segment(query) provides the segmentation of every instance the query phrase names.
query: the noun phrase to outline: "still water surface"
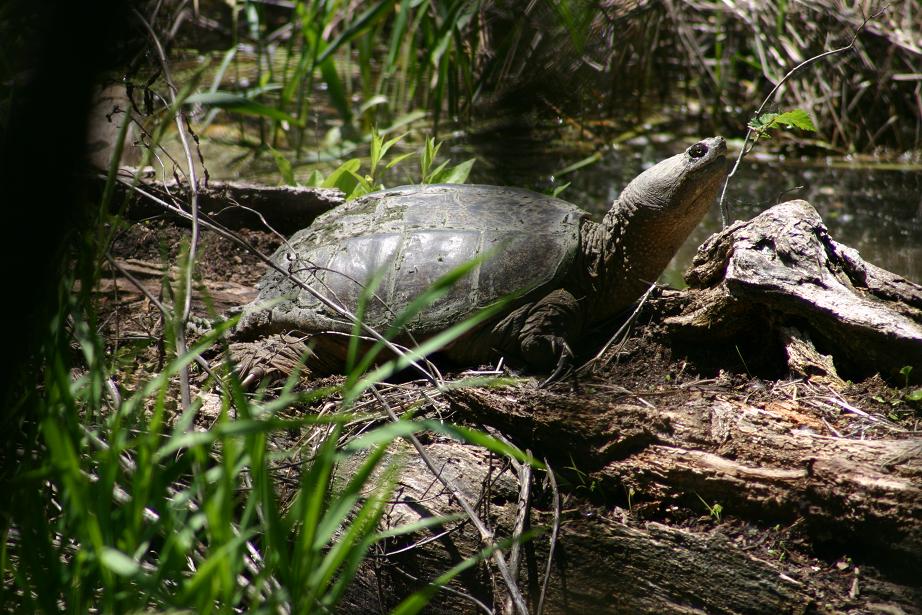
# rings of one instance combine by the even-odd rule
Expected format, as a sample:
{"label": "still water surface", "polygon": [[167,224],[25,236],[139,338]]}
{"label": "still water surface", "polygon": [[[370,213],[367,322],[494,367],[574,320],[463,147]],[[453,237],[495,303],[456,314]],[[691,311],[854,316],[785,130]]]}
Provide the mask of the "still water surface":
{"label": "still water surface", "polygon": [[[730,183],[727,196],[732,208],[731,219],[748,219],[776,203],[796,198],[806,199],[818,210],[834,239],[857,249],[866,260],[922,284],[922,171],[918,167],[894,170],[892,165],[875,164],[845,165],[839,161],[747,157]],[[605,154],[600,161],[560,178],[551,179],[556,171],[585,156],[585,152],[565,152],[554,146],[545,154],[540,146],[531,147],[526,155],[517,155],[501,146],[480,141],[472,152],[483,160],[474,167],[471,182],[516,185],[542,190],[555,183],[572,182],[559,197],[581,206],[600,218],[627,182],[644,169],[681,150],[692,142],[657,145],[641,143],[624,145]],[[712,233],[720,230],[720,217],[716,205],[688,240],[664,274],[663,281],[676,286],[683,286],[682,273],[691,261],[697,247]],[[731,143],[730,160],[737,155]]]}

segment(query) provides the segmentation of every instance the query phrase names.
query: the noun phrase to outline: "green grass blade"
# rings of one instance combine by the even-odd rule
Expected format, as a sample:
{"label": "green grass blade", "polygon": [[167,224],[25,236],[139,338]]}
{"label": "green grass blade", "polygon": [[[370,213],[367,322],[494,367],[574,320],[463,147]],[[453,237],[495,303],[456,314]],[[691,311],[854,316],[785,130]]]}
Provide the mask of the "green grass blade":
{"label": "green grass blade", "polygon": [[277,120],[284,121],[296,126],[303,126],[302,121],[274,107],[267,106],[240,95],[228,92],[206,92],[192,95],[185,99],[185,104],[193,104],[197,103],[238,113]]}
{"label": "green grass blade", "polygon": [[315,536],[323,513],[328,503],[328,495],[335,459],[336,442],[342,429],[337,425],[323,442],[308,471],[303,472],[301,484],[296,505],[292,509],[292,522],[298,522],[300,527],[295,538],[292,558],[294,573],[292,577],[300,589],[307,589],[307,583],[314,568],[314,562],[319,556],[315,549]]}
{"label": "green grass blade", "polygon": [[[311,577],[310,583],[313,593],[311,598],[315,599],[322,593],[328,593],[331,581],[341,568],[355,571],[373,542],[377,532],[377,526],[392,494],[395,481],[395,468],[392,466],[379,481],[378,486],[367,498],[347,527],[345,532],[334,542]],[[312,605],[314,600],[309,600],[307,604]]]}
{"label": "green grass blade", "polygon": [[363,13],[347,26],[339,36],[325,48],[318,58],[316,63],[320,64],[325,62],[329,58],[344,44],[353,40],[367,27],[387,9],[393,5],[393,0],[382,0]]}
{"label": "green grass blade", "polygon": [[331,503],[323,520],[316,533],[314,548],[320,550],[331,541],[337,528],[341,526],[348,517],[349,513],[361,497],[363,489],[370,481],[373,473],[386,452],[388,441],[375,448],[351,478],[347,484],[337,495],[336,501]]}
{"label": "green grass blade", "polygon": [[410,12],[410,0],[401,0],[401,4],[392,28],[390,41],[388,47],[388,54],[385,63],[385,69],[387,73],[391,73],[395,70],[397,58],[404,40],[403,35],[406,30]]}
{"label": "green grass blade", "polygon": [[[410,302],[396,317],[389,326],[384,335],[385,339],[392,339],[403,331],[407,324],[421,312],[449,293],[452,286],[493,255],[493,251],[487,251],[447,272],[441,276],[428,288]],[[355,370],[350,372],[343,389],[348,390],[371,365],[384,348],[384,344],[379,340],[365,354]]]}
{"label": "green grass blade", "polygon": [[436,184],[462,184],[466,182],[475,161],[476,160],[472,158],[457,165],[450,167],[444,165],[437,170],[431,179],[431,183]]}
{"label": "green grass blade", "polygon": [[414,615],[419,612],[429,603],[436,592],[460,574],[492,556],[495,551],[505,549],[516,542],[529,540],[540,532],[532,530],[524,533],[518,538],[511,538],[503,540],[493,546],[485,548],[475,555],[466,559],[439,576],[426,586],[405,599],[391,611],[391,615]]}
{"label": "green grass blade", "polygon": [[509,300],[505,299],[484,308],[476,314],[428,339],[420,345],[397,357],[371,372],[354,386],[344,391],[344,404],[350,404],[365,390],[372,385],[380,382],[405,369],[413,362],[422,359],[439,350],[501,312]]}

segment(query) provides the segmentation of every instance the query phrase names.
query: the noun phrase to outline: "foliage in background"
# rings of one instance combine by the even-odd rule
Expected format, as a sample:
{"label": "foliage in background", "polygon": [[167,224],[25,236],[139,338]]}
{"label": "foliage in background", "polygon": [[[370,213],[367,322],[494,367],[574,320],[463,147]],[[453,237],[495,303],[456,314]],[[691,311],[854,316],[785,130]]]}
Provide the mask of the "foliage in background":
{"label": "foliage in background", "polygon": [[[332,609],[340,601],[369,549],[376,542],[445,522],[440,517],[381,531],[379,522],[391,499],[397,467],[385,454],[395,439],[426,430],[474,442],[499,454],[525,459],[520,452],[490,437],[435,421],[398,421],[367,429],[359,439],[349,439],[344,424],[364,418],[349,411],[352,399],[406,362],[402,358],[366,374],[372,362],[363,360],[339,387],[298,392],[295,372],[277,396],[245,395],[236,374],[226,369],[219,379],[212,375],[190,407],[176,407],[175,375],[221,339],[233,321],[222,322],[187,351],[134,386],[117,386],[111,377],[127,377],[120,365],[126,358],[97,333],[91,291],[105,243],[75,255],[75,266],[60,288],[67,295],[82,272],[80,293],[73,296],[48,333],[42,386],[22,402],[31,404],[36,431],[16,473],[14,507],[2,527],[4,546],[0,559],[3,605],[13,611],[56,613],[60,611],[120,613],[153,609],[238,610],[309,612]],[[423,293],[399,318],[407,320],[444,293],[463,268]],[[475,320],[454,328],[410,355],[422,357],[475,324]],[[283,498],[286,467],[299,469],[298,488],[290,501]],[[336,467],[345,457],[359,455],[355,472],[335,483]],[[325,416],[305,412],[307,407],[322,400],[332,401],[338,410]],[[175,352],[168,331],[179,322],[168,310],[163,328],[167,356]],[[425,588],[411,603],[422,604],[433,589]]]}
{"label": "foliage in background", "polygon": [[[474,65],[480,49],[479,22],[480,0],[451,0],[445,3],[428,0],[379,0],[363,4],[324,0],[297,0],[289,10],[246,1],[233,5],[233,43],[223,56],[209,90],[195,95],[190,102],[261,117],[270,124],[259,127],[259,143],[294,150],[297,161],[307,152],[317,149],[317,142],[309,142],[318,113],[337,118],[336,125],[325,127],[353,143],[377,125],[393,128],[421,119],[427,109],[435,133],[443,116],[463,113],[474,96],[475,78]],[[255,44],[255,57],[243,57],[243,42]]]}
{"label": "foliage in background", "polygon": [[[402,139],[405,134],[385,141],[378,132],[373,130],[371,139],[369,171],[365,174],[361,173],[362,160],[355,157],[344,162],[325,177],[318,170],[314,170],[305,182],[307,186],[338,189],[344,193],[346,200],[352,200],[369,193],[385,189],[384,185],[380,180],[380,173],[393,168],[416,153],[419,158],[419,183],[424,184],[455,183],[465,183],[476,160],[472,159],[450,166],[447,160],[432,168],[441,145],[435,143],[434,138],[427,138],[424,147],[418,152],[407,152],[398,155],[385,162],[384,158],[389,150]],[[288,183],[296,183],[287,161],[277,153],[273,152],[282,175]]]}
{"label": "foliage in background", "polygon": [[[204,133],[221,109],[238,118],[236,138],[221,130],[210,139],[234,143],[271,165],[281,155],[290,171],[282,170],[285,180],[312,184],[336,171],[348,184],[352,172],[377,179],[376,173],[336,168],[356,158],[367,168],[374,126],[385,136],[406,135],[396,146],[403,154],[424,144],[424,133],[443,135],[446,120],[463,129],[484,121],[558,122],[578,130],[576,138],[595,140],[597,148],[650,132],[742,134],[752,109],[791,66],[823,50],[847,42],[867,14],[884,6],[882,1],[858,4],[835,0],[812,0],[796,3],[657,2],[612,3],[606,0],[542,0],[524,5],[514,0],[383,0],[356,3],[328,0],[297,0],[290,6],[245,1],[230,4],[230,18],[213,7],[229,5],[202,3],[217,23],[230,21],[230,40],[204,73],[194,74],[204,85],[186,101],[207,111],[200,128]],[[820,61],[784,85],[779,100],[784,108],[799,107],[816,119],[818,130],[796,142],[839,151],[869,151],[882,144],[904,150],[918,147],[922,133],[922,97],[916,68],[922,60],[922,25],[914,14],[914,0],[890,1],[885,12],[867,25],[852,52]]]}

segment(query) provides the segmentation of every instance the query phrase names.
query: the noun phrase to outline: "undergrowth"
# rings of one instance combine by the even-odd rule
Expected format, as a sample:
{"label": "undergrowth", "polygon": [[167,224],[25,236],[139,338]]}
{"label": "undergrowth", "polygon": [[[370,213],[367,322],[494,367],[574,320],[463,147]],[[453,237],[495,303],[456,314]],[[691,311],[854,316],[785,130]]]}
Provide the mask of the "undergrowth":
{"label": "undergrowth", "polygon": [[[296,369],[278,393],[245,391],[231,361],[202,366],[203,382],[193,386],[190,405],[183,406],[180,393],[191,367],[202,362],[206,350],[223,346],[234,320],[217,318],[214,328],[182,350],[186,280],[193,276],[196,261],[187,243],[177,260],[179,279],[163,278],[163,300],[148,297],[162,312],[158,347],[163,366],[148,362],[129,375],[120,368],[126,359],[104,335],[94,293],[114,230],[124,223],[108,214],[117,168],[114,162],[97,213],[99,218],[68,258],[70,263],[59,287],[62,307],[46,329],[34,388],[25,387],[18,402],[17,467],[13,472],[10,508],[2,521],[3,549],[0,553],[1,603],[9,612],[122,612],[161,611],[298,613],[331,611],[342,600],[368,552],[376,543],[450,521],[439,516],[382,530],[381,519],[390,505],[400,462],[389,451],[393,442],[425,430],[475,443],[498,454],[526,459],[518,450],[483,434],[436,421],[363,414],[354,411],[355,402],[390,375],[415,363],[471,328],[503,303],[377,366],[372,359],[384,347],[384,338],[364,356],[355,355],[341,385],[302,391]],[[396,613],[413,613],[422,608],[438,587],[509,541],[462,562],[398,604]],[[396,318],[404,323],[444,294],[473,264],[467,264],[441,278]],[[422,176],[447,173],[462,181],[466,169],[433,164],[438,149],[432,141],[422,153]],[[374,163],[369,177],[348,171],[356,187],[374,188]],[[356,471],[342,477],[336,468],[352,456]],[[388,147],[375,135],[379,164]],[[282,487],[293,475],[298,484],[294,491]],[[323,401],[324,412],[313,411]]]}

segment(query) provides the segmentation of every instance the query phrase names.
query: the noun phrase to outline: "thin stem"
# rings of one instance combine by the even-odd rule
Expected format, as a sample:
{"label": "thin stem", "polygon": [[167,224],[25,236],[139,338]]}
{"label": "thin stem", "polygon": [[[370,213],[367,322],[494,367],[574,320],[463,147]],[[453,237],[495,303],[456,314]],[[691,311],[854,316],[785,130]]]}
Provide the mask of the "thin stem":
{"label": "thin stem", "polygon": [[[422,460],[433,474],[451,494],[455,498],[480,534],[484,546],[491,548],[496,546],[493,534],[486,525],[478,516],[462,491],[442,474],[419,440],[412,434],[404,437],[414,447]],[[506,585],[517,611],[521,615],[528,615],[528,610],[523,597],[511,573],[505,558],[499,549],[494,549],[492,556]],[[399,418],[374,385],[370,389],[392,421],[397,422]]]}
{"label": "thin stem", "polygon": [[[188,257],[183,274],[185,285],[182,308],[174,324],[177,356],[182,356],[188,351],[185,336],[185,325],[191,313],[193,269],[196,261],[200,230],[199,221],[198,191],[196,169],[189,142],[187,120],[182,112],[181,104],[177,104],[177,88],[172,78],[165,52],[159,38],[146,18],[136,9],[131,9],[150,35],[159,59],[165,80],[169,88],[171,103],[174,108],[176,126],[186,158],[190,196],[189,201],[192,227]],[[191,402],[188,368],[184,366],[179,373],[182,408],[187,408]]]}
{"label": "thin stem", "polygon": [[[889,3],[872,15],[864,19],[862,23],[855,31],[848,45],[832,50],[826,51],[803,61],[787,72],[783,78],[775,85],[759,106],[754,115],[756,117],[761,115],[765,107],[773,98],[783,84],[802,69],[823,58],[853,49],[858,36],[868,23],[883,13],[889,8]],[[729,224],[730,211],[725,201],[726,192],[730,180],[736,173],[744,156],[751,151],[751,147],[747,149],[750,140],[757,131],[751,127],[747,127],[747,132],[742,146],[731,172],[726,177],[719,201],[719,206],[721,214],[722,227],[726,228]]]}

